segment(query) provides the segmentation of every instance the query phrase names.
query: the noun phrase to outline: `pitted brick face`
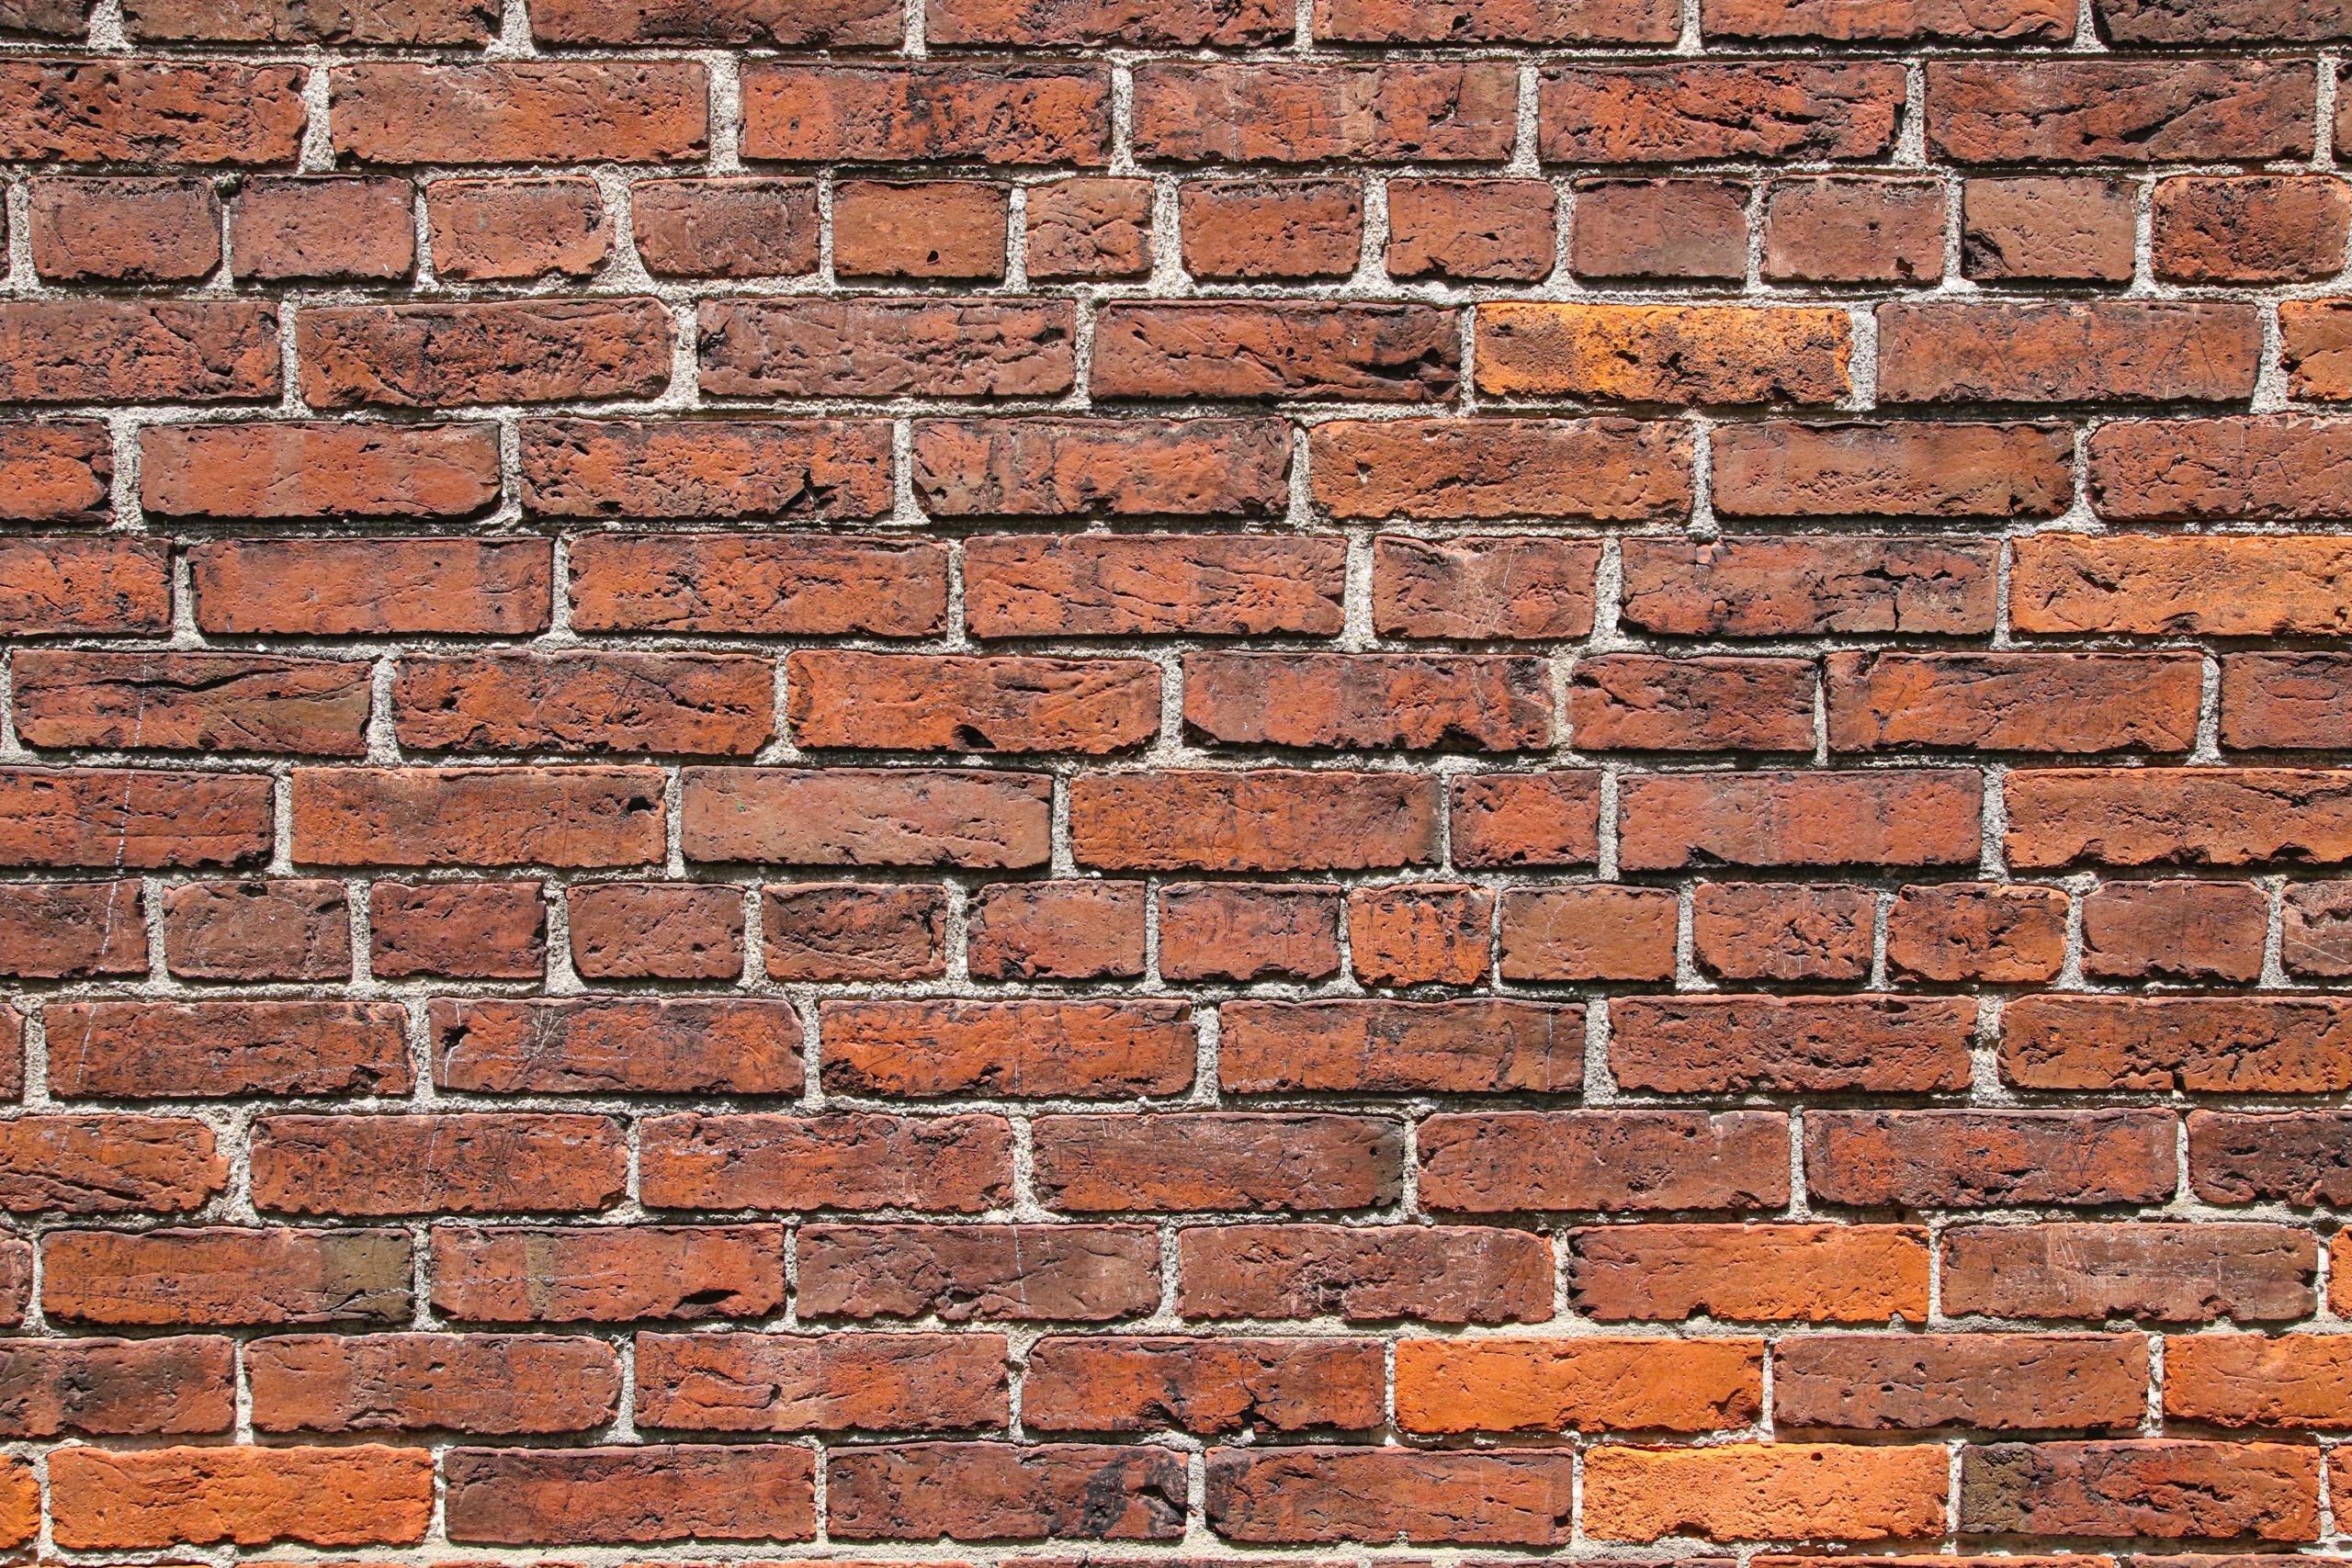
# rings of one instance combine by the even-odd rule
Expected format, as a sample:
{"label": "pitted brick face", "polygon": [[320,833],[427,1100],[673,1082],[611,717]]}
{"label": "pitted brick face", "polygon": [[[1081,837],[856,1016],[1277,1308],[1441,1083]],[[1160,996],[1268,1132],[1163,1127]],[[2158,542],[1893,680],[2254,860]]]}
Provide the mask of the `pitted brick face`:
{"label": "pitted brick face", "polygon": [[1573,1568],[2234,1568],[2352,1557],[2352,8],[2324,0],[0,0],[0,1557],[263,1565],[322,1551],[384,1568],[909,1562],[965,1568],[1487,1568],[1530,1551]]}

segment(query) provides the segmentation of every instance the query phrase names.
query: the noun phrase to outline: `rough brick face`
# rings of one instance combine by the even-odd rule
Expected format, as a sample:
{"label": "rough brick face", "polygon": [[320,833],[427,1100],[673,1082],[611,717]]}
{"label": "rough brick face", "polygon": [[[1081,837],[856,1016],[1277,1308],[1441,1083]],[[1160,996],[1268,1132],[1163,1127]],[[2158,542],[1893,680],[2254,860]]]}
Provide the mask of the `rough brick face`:
{"label": "rough brick face", "polygon": [[161,1562],[326,1554],[379,1568],[516,1561],[969,1568],[1494,1568],[1504,1557],[1705,1568],[2237,1568],[2352,1557],[2352,176],[2342,0],[0,0],[0,236],[14,262],[0,325],[0,1551]]}

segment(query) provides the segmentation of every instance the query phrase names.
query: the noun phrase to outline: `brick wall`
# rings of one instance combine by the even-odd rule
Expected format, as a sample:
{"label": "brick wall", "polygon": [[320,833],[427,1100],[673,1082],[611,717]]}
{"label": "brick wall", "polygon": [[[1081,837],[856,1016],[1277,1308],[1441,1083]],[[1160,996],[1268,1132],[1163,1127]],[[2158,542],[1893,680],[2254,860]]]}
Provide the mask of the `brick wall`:
{"label": "brick wall", "polygon": [[2352,1275],[2336,1217],[2352,1194],[2352,295],[2346,0],[0,0],[6,272],[0,307],[0,1549],[62,1562],[585,1562],[865,1555],[999,1565],[1534,1555],[1792,1566],[1805,1553],[2050,1554],[2074,1567],[2338,1546],[2352,1470]]}

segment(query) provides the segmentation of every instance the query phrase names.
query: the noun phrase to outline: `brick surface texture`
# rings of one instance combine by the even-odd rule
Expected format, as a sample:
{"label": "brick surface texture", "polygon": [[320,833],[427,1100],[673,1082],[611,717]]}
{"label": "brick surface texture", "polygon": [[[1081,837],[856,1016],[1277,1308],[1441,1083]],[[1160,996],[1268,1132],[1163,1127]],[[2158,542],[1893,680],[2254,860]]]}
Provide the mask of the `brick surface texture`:
{"label": "brick surface texture", "polygon": [[2245,1568],[2352,1553],[2352,0],[0,0],[0,1562],[424,1568],[867,1562],[940,1568]]}

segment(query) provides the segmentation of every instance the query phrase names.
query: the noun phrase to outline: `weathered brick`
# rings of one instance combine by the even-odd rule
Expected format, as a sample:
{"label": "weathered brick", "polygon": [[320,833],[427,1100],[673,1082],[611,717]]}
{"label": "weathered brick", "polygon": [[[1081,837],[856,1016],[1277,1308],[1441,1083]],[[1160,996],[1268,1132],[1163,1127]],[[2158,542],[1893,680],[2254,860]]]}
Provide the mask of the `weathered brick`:
{"label": "weathered brick", "polygon": [[29,241],[36,272],[45,280],[62,282],[187,283],[211,275],[220,261],[220,206],[210,182],[171,179],[40,179],[31,184],[28,194]]}
{"label": "weathered brick", "polygon": [[1946,1312],[2027,1318],[2099,1320],[2131,1316],[2166,1323],[2198,1323],[2225,1316],[2245,1322],[2300,1318],[2312,1308],[2318,1251],[2308,1235],[2278,1224],[2144,1222],[1955,1227],[1945,1232],[1940,1276]]}
{"label": "weathered brick", "polygon": [[2296,62],[2252,59],[2143,60],[1939,61],[1926,72],[1928,134],[1933,152],[1961,164],[2035,164],[2261,161],[2305,157],[2312,144],[2315,85],[2308,68]]}
{"label": "weathered brick", "polygon": [[1245,1542],[1391,1540],[1525,1545],[1556,1545],[1570,1537],[1573,1463],[1569,1450],[1428,1451],[1385,1447],[1266,1450],[1226,1450],[1212,1455],[1207,1467],[1207,1514],[1213,1528],[1226,1539]]}
{"label": "weathered brick", "polygon": [[1261,770],[1240,772],[1193,770],[1094,774],[1073,780],[1069,794],[1070,835],[1075,858],[1083,865],[1137,870],[1291,870],[1304,868],[1360,869],[1426,863],[1436,858],[1438,797],[1435,779],[1401,774]]}
{"label": "weathered brick", "polygon": [[444,1517],[451,1540],[497,1545],[548,1543],[652,1543],[674,1540],[788,1540],[814,1534],[813,1461],[808,1450],[789,1445],[722,1446],[642,1445],[557,1450],[454,1449],[443,1457]]}
{"label": "weathered brick", "polygon": [[1185,1464],[1178,1453],[1159,1446],[1022,1446],[1006,1443],[941,1442],[839,1450],[828,1466],[827,1529],[842,1540],[984,1540],[1071,1537],[1119,1540],[1171,1540],[1182,1535],[1185,1508]]}
{"label": "weathered brick", "polygon": [[1087,1224],[870,1225],[809,1224],[798,1231],[797,1302],[803,1314],[865,1319],[935,1316],[942,1321],[1099,1321],[1147,1314],[1159,1303],[1159,1255],[1154,1233],[1144,1227]]}
{"label": "weathered brick", "polygon": [[[2146,1413],[2150,1359],[2145,1339],[2118,1336],[1971,1334],[1836,1337],[1785,1344],[1775,1351],[1773,1414],[1778,1427],[1896,1431],[1958,1427],[2000,1430],[2075,1429],[2134,1430]],[[2167,1382],[2175,1364],[2167,1358]]]}
{"label": "weathered brick", "polygon": [[1515,1000],[1402,1001],[1337,999],[1313,1002],[1234,1001],[1221,1007],[1219,1063],[1222,1088],[1235,1093],[1338,1090],[1351,1092],[1574,1092],[1582,1087],[1585,1010],[1579,1005]]}
{"label": "weathered brick", "polygon": [[435,1079],[441,1088],[485,1093],[793,1093],[802,1086],[801,1032],[797,1013],[782,999],[598,998],[435,999],[426,1011]]}
{"label": "weathered brick", "polygon": [[655,769],[600,766],[562,769],[448,768],[320,768],[299,770],[292,783],[293,852],[296,861],[323,865],[551,864],[576,867],[632,865],[659,860],[662,842],[662,774]]}
{"label": "weathered brick", "polygon": [[2201,692],[2200,661],[2192,655],[2064,653],[1832,653],[1826,662],[1828,741],[1834,752],[1933,750],[2079,753],[2114,750],[2187,751],[2196,743]]}
{"label": "weathered brick", "polygon": [[298,312],[295,331],[304,399],[317,407],[338,408],[366,405],[415,408],[449,404],[528,402],[657,396],[671,381],[673,325],[668,310],[657,299],[624,297],[589,299],[548,299],[315,307]]}
{"label": "weathered brick", "polygon": [[263,1545],[284,1540],[322,1546],[414,1544],[424,1538],[433,1509],[433,1457],[422,1449],[394,1449],[372,1445],[336,1448],[202,1447],[121,1452],[78,1445],[59,1450],[51,1461],[51,1530],[59,1544],[71,1549],[155,1549],[180,1543]]}
{"label": "weathered brick", "polygon": [[1852,997],[1696,996],[1678,998],[1624,998],[1611,1005],[1609,1063],[1615,1080],[1623,1088],[1674,1092],[1868,1090],[1882,1093],[1921,1093],[1968,1088],[1976,1010],[1973,998]]}
{"label": "weathered brick", "polygon": [[551,276],[582,277],[594,275],[611,254],[613,226],[594,183],[582,176],[549,179],[439,180],[428,186],[427,220],[435,276],[467,281],[529,281]]}
{"label": "weathered brick", "polygon": [[1702,1314],[1719,1320],[1883,1324],[1890,1317],[1926,1318],[1930,1263],[1927,1233],[1912,1227],[1846,1224],[1647,1224],[1577,1229],[1567,1233],[1566,1278],[1569,1302],[1578,1313],[1602,1321],[1655,1320],[1671,1323]]}
{"label": "weathered brick", "polygon": [[467,517],[495,505],[500,491],[498,436],[494,426],[474,423],[437,424],[267,423],[153,425],[141,432],[141,504],[151,516],[281,522],[341,517],[410,519]]}
{"label": "weathered brick", "polygon": [[1483,304],[1476,310],[1476,381],[1480,391],[1504,396],[1574,398],[1678,405],[1835,402],[1848,395],[1850,328],[1847,311],[1827,307],[1757,308],[1727,305],[1525,304]]}
{"label": "weathered brick", "polygon": [[997,1116],[975,1114],[914,1119],[877,1113],[842,1113],[802,1117],[779,1113],[704,1114],[689,1112],[648,1119],[640,1131],[641,1199],[649,1208],[898,1208],[972,1213],[1001,1205],[1010,1195],[1012,1168],[1009,1124]]}
{"label": "weathered brick", "polygon": [[1776,1442],[1674,1449],[1611,1446],[1595,1450],[1588,1461],[1583,1496],[1585,1530],[1601,1540],[1652,1540],[1677,1534],[1724,1540],[1828,1539],[1859,1541],[1917,1539],[1939,1534],[1944,1527],[1948,1461],[1945,1449],[1933,1446],[1864,1447]]}
{"label": "weathered brick", "polygon": [[1023,1382],[1023,1425],[1046,1431],[1126,1432],[1170,1429],[1211,1436],[1258,1429],[1283,1432],[1325,1428],[1367,1430],[1382,1425],[1385,1371],[1377,1341],[1280,1338],[1086,1337],[1057,1336],[1042,1340],[1031,1355]]}
{"label": "weathered brick", "polygon": [[1174,304],[1113,303],[1098,316],[1090,390],[1104,399],[1336,399],[1398,402],[1435,402],[1453,396],[1459,379],[1460,344],[1455,312],[1430,305],[1193,301]]}
{"label": "weathered brick", "polygon": [[699,1333],[684,1335],[639,1333],[635,1340],[635,1415],[645,1427],[669,1430],[773,1433],[929,1430],[1001,1427],[1007,1418],[1006,1341],[990,1335]]}
{"label": "weathered brick", "polygon": [[[819,258],[819,228],[815,185],[809,181],[733,176],[705,179],[686,178],[643,181],[630,188],[633,238],[641,263],[655,276],[737,278],[797,276],[814,271]],[[543,6],[534,19],[545,23],[548,9]]]}
{"label": "weathered brick", "polygon": [[1178,1233],[1179,1284],[1177,1309],[1187,1318],[1296,1318],[1331,1316],[1361,1322],[1402,1317],[1446,1324],[1542,1321],[1551,1314],[1551,1253],[1543,1237],[1531,1232],[1490,1227],[1243,1224],[1189,1227]]}
{"label": "weathered brick", "polygon": [[2245,400],[2253,394],[2261,353],[2259,319],[2249,308],[2233,302],[2103,301],[1971,304],[1897,303],[1879,306],[1879,398],[1896,404],[1999,401],[2027,403]]}
{"label": "weathered brick", "polygon": [[1788,1126],[1778,1112],[1614,1109],[1550,1113],[1438,1114],[1424,1121],[1419,1132],[1419,1196],[1424,1206],[1439,1212],[1511,1213],[1525,1210],[1643,1211],[1780,1208],[1789,1200]]}
{"label": "weathered brick", "polygon": [[752,861],[816,865],[883,864],[1020,868],[1045,863],[1050,827],[1050,789],[1045,775],[977,771],[914,770],[695,768],[684,773],[682,812],[683,845],[687,859],[705,862]]}
{"label": "weathered brick", "polygon": [[705,68],[697,62],[526,61],[469,65],[454,62],[370,62],[336,67],[332,74],[333,117],[337,153],[346,161],[383,164],[482,164],[594,162],[658,163],[699,159],[708,144]]}
{"label": "weathered brick", "polygon": [[1987,1445],[1963,1450],[1958,1505],[1959,1528],[1970,1533],[2179,1539],[2253,1537],[2268,1540],[2308,1540],[2318,1533],[2318,1450],[2271,1444],[2230,1444],[2181,1440]]}
{"label": "weathered brick", "polygon": [[1835,1204],[1945,1208],[2162,1202],[2177,1189],[2176,1121],[2162,1111],[1815,1111],[1805,1121],[1807,1187],[1815,1200]]}
{"label": "weathered brick", "polygon": [[251,1135],[252,1189],[256,1208],[277,1213],[342,1215],[592,1211],[617,1201],[627,1183],[627,1149],[619,1123],[603,1116],[535,1113],[438,1112],[369,1116],[271,1115],[257,1122]]}
{"label": "weathered brick", "polygon": [[45,1015],[53,1053],[50,1066],[51,1092],[67,1098],[209,1099],[254,1094],[288,1095],[398,1094],[412,1087],[404,1008],[397,1002],[313,1000],[104,1000],[54,1006]]}
{"label": "weathered brick", "polygon": [[244,635],[336,636],[429,634],[511,635],[541,631],[550,619],[552,551],[543,539],[317,538],[205,540],[187,550],[198,626],[206,632]]}
{"label": "weathered brick", "polygon": [[435,1224],[431,1235],[432,1303],[435,1312],[455,1320],[495,1323],[547,1323],[668,1321],[767,1315],[784,1301],[786,1241],[782,1227],[772,1224],[683,1227],[640,1225],[557,1228]]}
{"label": "weathered brick", "polygon": [[1641,1430],[1700,1432],[1747,1426],[1762,1415],[1763,1342],[1756,1339],[1577,1338],[1488,1337],[1473,1340],[1407,1339],[1396,1346],[1396,1396],[1399,1425],[1417,1433],[1577,1429],[1583,1432]]}
{"label": "weathered brick", "polygon": [[322,1325],[341,1322],[405,1323],[410,1319],[413,1270],[409,1236],[398,1230],[235,1228],[223,1227],[142,1232],[51,1231],[42,1239],[42,1308],[51,1318],[82,1323],[134,1325]]}
{"label": "weathered brick", "polygon": [[518,1335],[387,1334],[369,1336],[305,1335],[254,1340],[243,1351],[255,1429],[269,1432],[458,1431],[480,1434],[553,1434],[589,1430],[607,1421],[616,1405],[621,1382],[613,1347],[594,1338]]}
{"label": "weathered brick", "polygon": [[1309,434],[1313,499],[1334,517],[1442,520],[1544,518],[1568,521],[1636,522],[1670,519],[1682,513],[1691,499],[1690,448],[1672,425],[1618,419],[1575,420],[1496,419],[1469,423],[1447,420],[1335,421],[1317,424]]}
{"label": "weathered brick", "polygon": [[2073,437],[2069,428],[2045,423],[1857,423],[1814,424],[1777,422],[1717,426],[1712,436],[1713,502],[1719,513],[1743,517],[1880,517],[1998,518],[2050,516],[2064,510],[2073,497]]}
{"label": "weathered brick", "polygon": [[397,667],[391,699],[394,733],[403,748],[414,751],[634,753],[745,756],[758,750],[773,733],[774,669],[765,659],[710,653],[512,653],[403,658]]}
{"label": "weathered brick", "polygon": [[0,63],[0,157],[32,162],[255,165],[293,164],[309,119],[300,68],[287,65],[192,62],[72,60],[47,61],[17,57]]}

